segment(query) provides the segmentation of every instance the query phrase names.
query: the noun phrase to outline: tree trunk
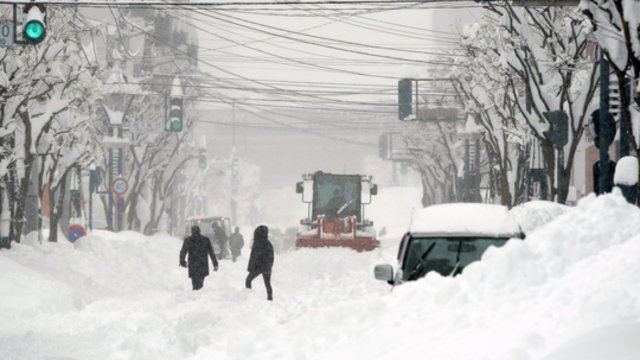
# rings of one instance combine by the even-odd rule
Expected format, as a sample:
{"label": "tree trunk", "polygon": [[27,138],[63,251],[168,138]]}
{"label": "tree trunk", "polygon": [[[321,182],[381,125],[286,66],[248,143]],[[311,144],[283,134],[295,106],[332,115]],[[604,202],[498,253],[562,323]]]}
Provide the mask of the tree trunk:
{"label": "tree trunk", "polygon": [[51,210],[50,223],[49,242],[57,242],[58,225],[63,209],[66,186],[67,172],[65,172],[62,177],[57,188],[51,191],[51,196],[52,198],[50,202]]}
{"label": "tree trunk", "polygon": [[128,197],[128,203],[127,209],[128,207],[127,221],[129,230],[140,231],[141,229],[141,221],[138,216],[137,211],[137,205],[139,194],[139,192],[134,190],[134,191],[129,192]]}
{"label": "tree trunk", "polygon": [[549,184],[548,188],[549,190],[548,199],[553,201],[556,194],[555,174],[556,166],[555,150],[551,142],[545,139],[541,139],[540,143],[542,148],[544,160],[545,167],[545,171],[549,180]]}
{"label": "tree trunk", "polygon": [[[15,241],[20,243],[23,227],[25,220],[25,209],[29,185],[29,180],[31,176],[31,171],[34,158],[33,154],[31,152],[31,145],[32,141],[31,134],[31,125],[29,116],[26,112],[22,111],[18,113],[24,125],[25,138],[24,141],[24,157],[23,161],[24,165],[24,172],[23,177],[19,179],[19,185],[16,203],[16,211],[14,215],[15,223]],[[16,176],[18,175],[16,171]]]}
{"label": "tree trunk", "polygon": [[152,197],[150,207],[150,218],[147,224],[144,229],[144,235],[150,235],[157,230],[157,226],[156,214],[157,208],[157,203],[160,191],[161,191],[162,179],[161,175],[153,179],[152,186]]}

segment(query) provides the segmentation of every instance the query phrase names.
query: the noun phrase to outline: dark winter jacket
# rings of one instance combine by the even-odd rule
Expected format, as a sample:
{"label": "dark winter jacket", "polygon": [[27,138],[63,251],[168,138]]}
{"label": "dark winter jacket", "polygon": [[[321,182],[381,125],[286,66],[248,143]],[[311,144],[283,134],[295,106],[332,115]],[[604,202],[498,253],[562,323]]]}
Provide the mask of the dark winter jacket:
{"label": "dark winter jacket", "polygon": [[239,255],[241,254],[241,250],[244,245],[244,240],[242,234],[238,233],[232,233],[230,236],[230,242],[229,240],[231,253],[235,255]]}
{"label": "dark winter jacket", "polygon": [[209,268],[207,256],[209,255],[216,269],[218,265],[210,240],[206,237],[199,234],[193,234],[184,240],[182,248],[180,252],[180,263],[183,264],[185,260],[185,257],[188,253],[188,270],[190,278],[197,277],[203,277],[209,275]]}
{"label": "dark winter jacket", "polygon": [[274,261],[274,250],[273,246],[268,239],[268,227],[263,225],[257,227],[254,233],[254,238],[248,265],[248,271],[258,273],[271,273]]}

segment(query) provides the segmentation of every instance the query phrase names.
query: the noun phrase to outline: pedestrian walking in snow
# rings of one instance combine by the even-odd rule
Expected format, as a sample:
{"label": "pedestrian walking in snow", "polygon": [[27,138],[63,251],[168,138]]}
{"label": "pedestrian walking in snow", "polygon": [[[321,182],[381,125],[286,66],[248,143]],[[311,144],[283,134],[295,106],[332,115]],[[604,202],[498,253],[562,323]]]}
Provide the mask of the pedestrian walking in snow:
{"label": "pedestrian walking in snow", "polygon": [[[195,225],[191,227],[191,235],[184,240],[180,255],[179,264],[183,267],[188,267],[188,276],[192,279],[193,290],[198,290],[203,287],[204,278],[209,275],[208,255],[212,259],[214,272],[218,270],[218,263],[213,250],[210,240],[206,237],[201,235],[199,226]],[[188,262],[184,260],[187,255]]]}
{"label": "pedestrian walking in snow", "polygon": [[267,299],[271,301],[273,298],[272,288],[270,283],[271,273],[274,261],[274,251],[273,246],[268,239],[268,227],[264,225],[260,225],[255,229],[252,248],[247,269],[249,273],[245,281],[246,288],[251,289],[251,283],[258,275],[262,275],[267,293]]}
{"label": "pedestrian walking in snow", "polygon": [[226,258],[228,254],[228,240],[226,232],[224,228],[215,222],[212,227],[214,234],[214,243],[217,243],[220,249],[219,257],[222,259]]}
{"label": "pedestrian walking in snow", "polygon": [[232,261],[235,262],[237,258],[241,255],[241,250],[244,245],[244,241],[243,237],[241,233],[239,233],[239,227],[235,227],[234,233],[231,234],[229,242],[230,242],[230,248],[232,256]]}

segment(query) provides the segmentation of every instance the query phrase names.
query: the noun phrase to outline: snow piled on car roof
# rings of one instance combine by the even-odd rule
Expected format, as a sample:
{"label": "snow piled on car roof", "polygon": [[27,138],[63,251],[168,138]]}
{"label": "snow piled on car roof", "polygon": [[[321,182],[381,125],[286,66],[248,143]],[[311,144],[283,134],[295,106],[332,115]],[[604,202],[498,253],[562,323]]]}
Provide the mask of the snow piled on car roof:
{"label": "snow piled on car roof", "polygon": [[468,203],[450,203],[430,206],[415,212],[409,230],[410,232],[415,233],[452,234],[466,234],[483,235],[499,237],[509,237],[516,236],[522,232],[518,224],[510,215],[507,208],[504,206],[488,204]]}

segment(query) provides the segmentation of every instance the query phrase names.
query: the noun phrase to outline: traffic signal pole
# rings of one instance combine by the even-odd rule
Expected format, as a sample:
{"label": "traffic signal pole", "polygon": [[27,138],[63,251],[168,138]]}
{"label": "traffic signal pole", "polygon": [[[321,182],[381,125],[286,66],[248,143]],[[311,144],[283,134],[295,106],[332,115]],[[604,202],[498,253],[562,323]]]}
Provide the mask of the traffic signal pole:
{"label": "traffic signal pole", "polygon": [[600,87],[599,132],[599,153],[600,157],[599,164],[599,177],[597,193],[599,194],[603,194],[608,191],[609,167],[610,158],[609,157],[609,147],[607,141],[611,134],[609,134],[610,129],[607,125],[607,119],[609,111],[609,65],[607,59],[605,59],[604,53],[601,49],[600,62]]}

